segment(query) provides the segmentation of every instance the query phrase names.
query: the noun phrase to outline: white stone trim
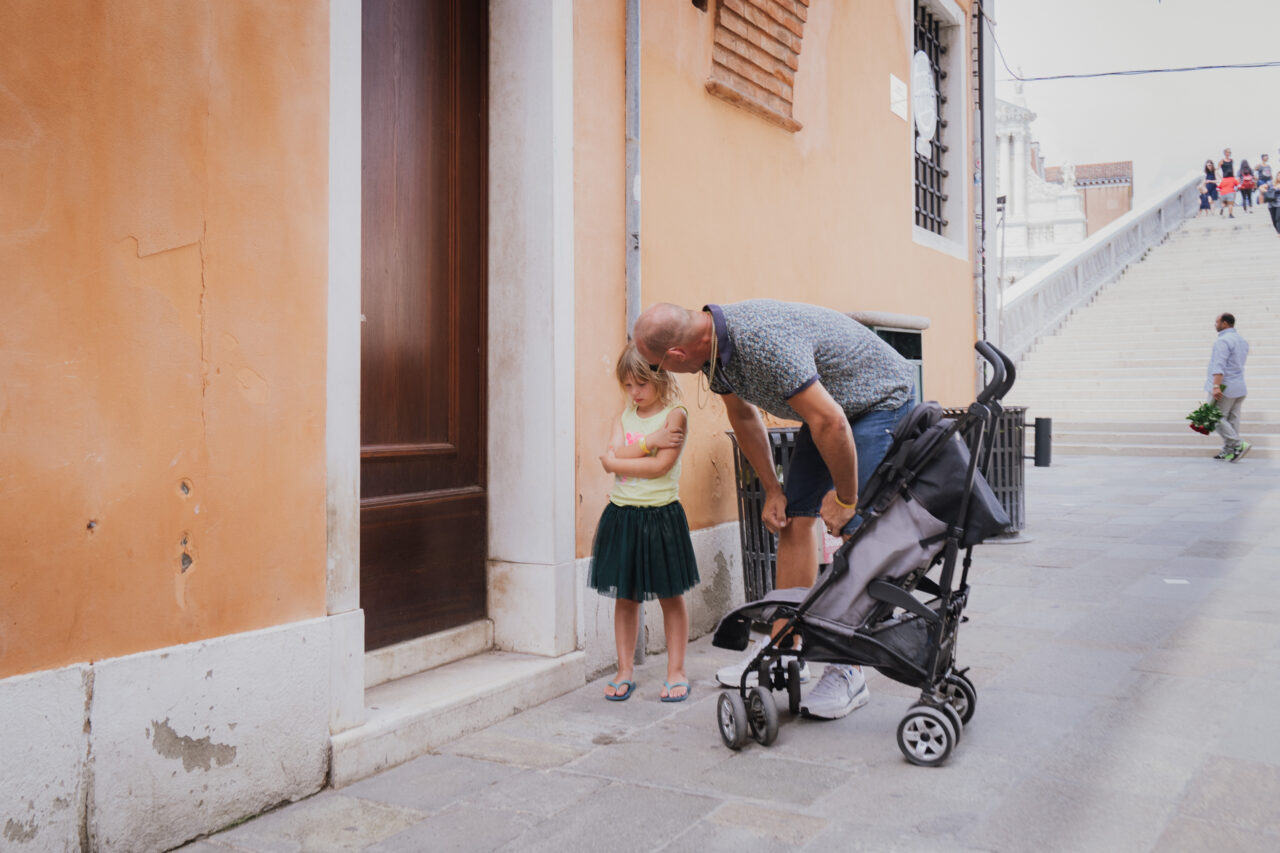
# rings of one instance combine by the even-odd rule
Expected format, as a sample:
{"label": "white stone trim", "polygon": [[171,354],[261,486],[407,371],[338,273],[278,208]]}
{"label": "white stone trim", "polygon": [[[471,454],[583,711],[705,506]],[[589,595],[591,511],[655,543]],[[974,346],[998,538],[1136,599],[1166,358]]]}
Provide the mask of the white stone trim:
{"label": "white stone trim", "polygon": [[[946,142],[950,150],[944,155],[943,165],[949,172],[947,191],[949,196],[944,208],[944,215],[948,221],[947,236],[939,235],[914,224],[914,202],[909,219],[913,243],[963,260],[969,260],[972,225],[970,200],[972,169],[969,157],[969,103],[968,86],[970,79],[967,18],[963,10],[952,0],[918,0],[938,17],[949,21],[948,34],[950,39],[945,57],[947,79],[942,82],[942,93],[948,100],[941,117],[949,122]],[[909,153],[909,184],[914,194],[914,115],[907,125],[906,143]],[[914,23],[906,29],[907,57],[914,55]],[[908,20],[914,21],[914,4],[909,10]]]}
{"label": "white stone trim", "polygon": [[81,850],[81,827],[90,784],[89,771],[88,699],[92,694],[92,668],[85,663],[62,669],[41,671],[0,680],[0,765],[3,769],[3,782],[0,786],[0,824],[6,849],[53,851]]}
{"label": "white stone trim", "polygon": [[307,796],[323,787],[329,766],[332,646],[341,622],[359,623],[359,611],[338,615],[0,680],[0,764],[6,771],[0,790],[0,821],[12,842],[15,834],[26,837],[26,850],[162,851],[283,802]]}
{"label": "white stone trim", "polygon": [[364,683],[366,689],[478,654],[493,648],[493,625],[491,620],[483,619],[450,629],[398,643],[368,652],[364,657]]}
{"label": "white stone trim", "polygon": [[[490,0],[489,351],[489,515],[490,613],[498,647],[540,654],[561,654],[574,648],[573,613],[566,621],[556,602],[573,601],[576,502],[573,154],[573,9],[571,0],[532,5],[516,0]],[[506,590],[542,591],[536,599],[504,594]]]}
{"label": "white stone trim", "polygon": [[357,0],[334,0],[330,5],[330,70],[328,324],[326,366],[326,610],[330,615],[355,614],[335,628],[333,648],[330,723],[333,733],[360,723],[363,718],[363,614],[359,606],[359,535],[361,315],[361,176],[362,6]]}

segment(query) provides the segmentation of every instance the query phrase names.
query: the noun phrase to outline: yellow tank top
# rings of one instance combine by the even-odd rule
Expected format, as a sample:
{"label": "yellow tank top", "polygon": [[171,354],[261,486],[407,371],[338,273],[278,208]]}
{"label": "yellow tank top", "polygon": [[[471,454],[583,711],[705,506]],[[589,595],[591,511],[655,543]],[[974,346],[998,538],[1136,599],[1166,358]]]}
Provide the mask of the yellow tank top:
{"label": "yellow tank top", "polygon": [[[623,506],[663,506],[678,499],[678,487],[683,449],[683,445],[676,462],[666,474],[655,478],[626,477],[615,474],[615,484],[610,496],[612,504]],[[621,420],[625,444],[637,444],[641,437],[661,428],[670,412],[677,408],[683,410],[688,419],[688,409],[680,404],[674,404],[649,417],[642,418],[637,414],[636,405],[629,406],[622,415]]]}

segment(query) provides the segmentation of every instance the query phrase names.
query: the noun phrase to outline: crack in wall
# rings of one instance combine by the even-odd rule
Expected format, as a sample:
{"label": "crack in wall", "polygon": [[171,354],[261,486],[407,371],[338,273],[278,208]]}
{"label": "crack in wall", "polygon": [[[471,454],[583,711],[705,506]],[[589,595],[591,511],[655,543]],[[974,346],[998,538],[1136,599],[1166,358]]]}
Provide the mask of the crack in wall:
{"label": "crack in wall", "polygon": [[202,222],[202,235],[198,243],[200,259],[200,294],[199,305],[201,376],[201,409],[202,437],[207,448],[207,391],[209,384],[208,330],[206,321],[205,304],[207,289],[205,246],[207,231],[207,216]]}
{"label": "crack in wall", "polygon": [[82,778],[83,796],[79,829],[80,841],[80,849],[85,851],[94,849],[90,829],[91,814],[94,788],[94,782],[91,726],[91,714],[94,695],[95,669],[90,665],[83,675],[83,682],[85,697],[83,730],[85,734],[85,760]]}

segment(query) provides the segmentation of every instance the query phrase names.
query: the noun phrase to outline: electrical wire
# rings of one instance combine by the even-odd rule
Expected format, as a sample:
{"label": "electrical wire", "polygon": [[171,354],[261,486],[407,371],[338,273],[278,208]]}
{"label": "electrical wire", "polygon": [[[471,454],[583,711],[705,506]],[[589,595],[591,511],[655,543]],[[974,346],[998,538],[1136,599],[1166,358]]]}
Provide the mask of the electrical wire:
{"label": "electrical wire", "polygon": [[1194,71],[1280,67],[1280,61],[1267,61],[1247,63],[1208,65],[1113,71],[1089,73],[1051,75],[1026,77],[1014,72],[1007,62],[994,30],[994,22],[987,13],[982,3],[978,1],[977,6],[982,17],[987,23],[988,31],[1002,63],[1010,77],[1002,81],[1033,82],[1075,79],[1088,79],[1108,77],[1136,76],[1165,73],[1177,73]]}

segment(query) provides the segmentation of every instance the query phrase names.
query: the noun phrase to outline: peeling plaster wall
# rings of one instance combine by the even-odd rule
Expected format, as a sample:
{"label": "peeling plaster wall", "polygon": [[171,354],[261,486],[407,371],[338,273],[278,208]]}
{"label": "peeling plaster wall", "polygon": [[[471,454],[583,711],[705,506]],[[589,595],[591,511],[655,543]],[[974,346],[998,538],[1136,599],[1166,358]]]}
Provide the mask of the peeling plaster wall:
{"label": "peeling plaster wall", "polygon": [[4,50],[0,50],[0,403],[0,677],[151,649],[325,614],[325,384],[328,90],[328,11],[324,4],[242,0],[214,3],[52,0],[0,0]]}
{"label": "peeling plaster wall", "polygon": [[163,851],[281,803],[314,793],[324,785],[329,765],[329,665],[339,621],[330,617],[0,680],[0,768],[0,851]]}

